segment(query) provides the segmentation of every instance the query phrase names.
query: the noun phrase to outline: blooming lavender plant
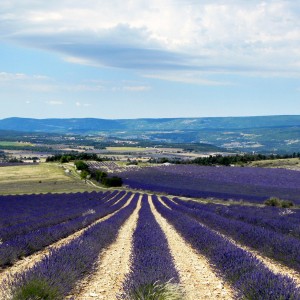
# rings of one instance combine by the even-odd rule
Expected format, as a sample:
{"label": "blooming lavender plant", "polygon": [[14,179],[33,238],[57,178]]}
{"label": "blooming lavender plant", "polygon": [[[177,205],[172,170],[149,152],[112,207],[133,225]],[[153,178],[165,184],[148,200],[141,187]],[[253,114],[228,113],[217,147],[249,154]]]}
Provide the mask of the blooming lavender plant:
{"label": "blooming lavender plant", "polygon": [[[196,210],[188,208],[184,205],[177,205],[164,196],[163,199],[174,210],[183,212],[198,221],[230,237],[243,244],[251,247],[256,250],[273,259],[277,260],[290,267],[300,272],[300,240],[277,232],[237,220],[225,218],[215,213],[209,212],[204,209],[200,210]],[[177,203],[185,203],[182,201],[177,201]]]}
{"label": "blooming lavender plant", "polygon": [[136,229],[133,235],[133,248],[131,258],[132,263],[130,272],[125,279],[124,285],[125,295],[122,296],[128,299],[165,299],[158,296],[164,293],[168,293],[169,289],[167,287],[179,282],[179,278],[178,273],[175,268],[172,256],[171,256],[166,237],[156,220],[150,208],[148,201],[148,195],[144,194],[142,200],[142,206],[140,211]]}
{"label": "blooming lavender plant", "polygon": [[300,179],[299,172],[290,170],[276,169],[240,167],[214,167],[190,165],[173,165],[165,166],[140,168],[117,173],[123,178],[124,184],[133,188],[166,193],[176,195],[194,197],[212,197],[226,199],[243,200],[260,203],[272,196],[294,201],[296,203],[300,203]]}
{"label": "blooming lavender plant", "polygon": [[173,201],[192,209],[197,209],[212,212],[224,217],[227,218],[241,221],[268,229],[278,233],[281,233],[286,235],[295,237],[300,239],[300,226],[299,228],[300,217],[299,210],[284,209],[275,207],[260,207],[252,206],[232,205],[224,205],[209,203],[205,204],[194,201],[183,201],[175,197]]}
{"label": "blooming lavender plant", "polygon": [[31,254],[58,240],[71,234],[87,226],[96,220],[105,216],[117,210],[123,206],[130,197],[131,193],[127,193],[125,197],[115,205],[112,205],[125,195],[125,191],[124,193],[115,194],[115,196],[100,205],[94,207],[95,213],[87,215],[81,215],[78,217],[65,222],[48,227],[41,228],[23,235],[19,235],[0,244],[0,266],[13,264],[19,257]]}
{"label": "blooming lavender plant", "polygon": [[81,279],[89,272],[94,270],[96,261],[101,251],[115,240],[119,229],[136,207],[139,196],[136,193],[130,204],[108,219],[91,227],[81,236],[60,248],[52,249],[49,255],[45,257],[31,269],[20,274],[17,274],[12,277],[8,277],[0,287],[4,296],[8,299],[23,299],[25,298],[18,298],[28,291],[28,286],[37,286],[37,288],[31,290],[31,294],[26,299],[36,299],[43,288],[47,289],[53,296],[45,299],[60,300],[70,293],[72,289],[76,286],[76,282]]}
{"label": "blooming lavender plant", "polygon": [[233,285],[238,292],[237,299],[267,300],[300,299],[300,291],[293,280],[288,277],[273,273],[268,269],[258,260],[248,252],[238,247],[210,229],[200,224],[195,220],[184,213],[184,210],[180,211],[180,207],[176,210],[167,209],[154,195],[153,200],[157,209],[176,229],[192,247],[200,253],[206,256],[218,274]]}

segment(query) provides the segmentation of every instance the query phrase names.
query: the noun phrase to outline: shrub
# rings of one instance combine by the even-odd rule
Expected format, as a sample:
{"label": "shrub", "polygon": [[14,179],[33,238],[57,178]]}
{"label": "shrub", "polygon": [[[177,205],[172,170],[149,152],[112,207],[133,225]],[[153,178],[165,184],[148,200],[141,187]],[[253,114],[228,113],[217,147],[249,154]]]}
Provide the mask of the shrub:
{"label": "shrub", "polygon": [[295,205],[294,204],[292,201],[286,200],[282,200],[276,197],[272,197],[270,198],[264,202],[265,205],[270,206],[280,207],[285,208],[289,208]]}
{"label": "shrub", "polygon": [[14,295],[13,300],[22,300],[26,299],[43,300],[56,300],[60,299],[58,290],[57,289],[50,286],[45,280],[39,279],[35,279],[28,282],[24,285],[19,287],[17,291],[16,291]]}
{"label": "shrub", "polygon": [[280,199],[275,197],[272,197],[268,199],[264,202],[265,205],[270,206],[274,206],[279,207],[281,203],[281,200]]}
{"label": "shrub", "polygon": [[89,170],[89,166],[83,161],[79,160],[80,161],[75,161],[75,163],[74,163],[76,167],[77,170],[82,170],[80,171],[84,170],[88,171]]}
{"label": "shrub", "polygon": [[289,208],[295,205],[294,204],[292,201],[285,200],[282,200],[281,203],[281,207],[284,208]]}
{"label": "shrub", "polygon": [[142,300],[140,299],[147,300],[179,300],[184,299],[182,290],[181,289],[179,285],[173,284],[169,282],[165,283],[156,282],[154,283],[146,284],[138,287],[132,291],[128,299],[133,300]]}
{"label": "shrub", "polygon": [[101,183],[107,187],[117,187],[122,186],[123,183],[122,178],[115,176],[111,177],[106,177],[102,178]]}
{"label": "shrub", "polygon": [[103,179],[104,178],[108,176],[107,173],[99,170],[98,169],[95,173],[94,178],[95,176],[96,181],[100,181],[100,183]]}

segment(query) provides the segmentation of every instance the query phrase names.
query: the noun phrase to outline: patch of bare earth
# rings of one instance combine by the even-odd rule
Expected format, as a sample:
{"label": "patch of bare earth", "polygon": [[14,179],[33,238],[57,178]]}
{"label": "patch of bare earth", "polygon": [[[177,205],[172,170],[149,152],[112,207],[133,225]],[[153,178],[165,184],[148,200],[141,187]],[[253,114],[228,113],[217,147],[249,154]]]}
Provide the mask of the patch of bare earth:
{"label": "patch of bare earth", "polygon": [[89,276],[88,276],[81,282],[78,285],[77,291],[75,290],[75,295],[69,296],[73,299],[79,300],[100,299],[112,300],[117,299],[117,295],[122,292],[122,285],[126,275],[130,269],[130,257],[132,245],[132,235],[137,225],[137,221],[141,204],[141,196],[140,198],[137,207],[133,213],[121,228],[118,234],[116,241],[99,255],[97,271]]}
{"label": "patch of bare earth", "polygon": [[153,204],[151,196],[149,196],[149,200],[152,212],[153,212],[158,222],[165,234],[168,242],[171,253],[174,259],[175,265],[178,271],[181,283],[185,291],[187,300],[227,299],[234,299],[234,292],[232,288],[215,274],[207,259],[198,253],[190,246],[185,241],[177,232],[172,225],[171,225],[158,213]]}
{"label": "patch of bare earth", "polygon": [[[110,218],[120,210],[128,205],[133,197],[133,194],[123,207],[116,211],[104,217],[99,219],[88,226],[54,243],[40,251],[37,252],[29,256],[17,261],[14,265],[1,271],[0,272],[0,286],[3,285],[3,281],[8,277],[12,277],[19,273],[22,273],[31,268],[37,263],[50,253],[51,249],[58,248],[69,243],[83,234],[87,230],[91,227]],[[1,292],[2,292],[0,288],[0,299],[2,299]]]}

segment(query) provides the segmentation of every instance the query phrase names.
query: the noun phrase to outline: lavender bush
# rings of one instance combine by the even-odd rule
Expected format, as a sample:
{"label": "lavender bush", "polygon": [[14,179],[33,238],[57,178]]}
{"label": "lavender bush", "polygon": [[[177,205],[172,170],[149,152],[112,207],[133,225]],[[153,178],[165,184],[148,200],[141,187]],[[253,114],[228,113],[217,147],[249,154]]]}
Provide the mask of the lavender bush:
{"label": "lavender bush", "polygon": [[206,256],[218,274],[233,285],[238,292],[237,299],[267,300],[300,299],[300,291],[293,280],[285,276],[274,274],[252,255],[246,251],[243,250],[209,229],[201,225],[195,220],[182,212],[178,210],[171,210],[167,208],[154,196],[153,200],[157,209],[176,229],[192,247],[200,253]]}
{"label": "lavender bush", "polygon": [[[108,219],[89,228],[84,234],[63,247],[56,249],[52,249],[50,254],[44,258],[32,268],[24,273],[18,274],[12,277],[8,277],[1,287],[4,295],[9,299],[23,299],[23,295],[27,293],[28,299],[36,299],[43,288],[52,296],[45,299],[54,300],[60,300],[67,296],[75,286],[77,281],[84,277],[88,272],[92,272],[95,267],[95,263],[101,251],[115,240],[120,227],[132,213],[136,206],[139,195],[136,193],[130,204]],[[33,285],[37,288],[31,290],[29,287]],[[29,296],[27,290],[31,291]]]}
{"label": "lavender bush", "polygon": [[238,167],[215,167],[188,165],[173,165],[166,166],[139,168],[118,173],[118,176],[122,177],[125,184],[133,188],[167,193],[175,195],[194,197],[212,197],[226,199],[244,200],[263,203],[263,201],[273,196],[292,201],[300,204],[300,179],[299,172],[289,170],[277,169]]}
{"label": "lavender bush", "polygon": [[275,232],[295,237],[300,239],[300,229],[299,225],[300,221],[300,210],[295,210],[278,208],[274,207],[261,207],[249,206],[233,205],[205,204],[193,201],[182,201],[176,197],[172,200],[192,209],[197,209],[212,212],[217,214],[226,218],[242,221],[251,224],[269,229]]}
{"label": "lavender bush", "polygon": [[[133,235],[133,249],[131,257],[132,264],[130,272],[127,276],[124,285],[125,295],[123,296],[127,299],[145,299],[143,298],[136,298],[143,295],[147,299],[158,299],[148,296],[153,293],[158,297],[158,293],[167,292],[163,289],[161,290],[162,286],[166,287],[165,283],[179,283],[179,277],[174,265],[173,259],[170,253],[166,237],[160,227],[151,211],[148,201],[148,195],[144,194],[142,200],[142,206],[140,211],[136,229]],[[155,286],[157,286],[157,290],[155,291]]]}
{"label": "lavender bush", "polygon": [[[271,258],[279,261],[288,266],[293,268],[298,271],[300,271],[300,243],[299,239],[287,236],[261,227],[235,220],[225,218],[217,214],[202,210],[195,210],[188,208],[183,205],[177,205],[165,197],[163,197],[164,201],[175,211],[183,212],[196,220],[230,237],[239,242],[255,249],[267,256]],[[182,203],[183,201],[178,202]]]}
{"label": "lavender bush", "polygon": [[[47,194],[48,201],[43,201],[45,195],[40,195],[40,197],[33,197],[30,202],[28,201],[22,201],[27,199],[22,198],[25,196],[15,196],[20,203],[17,208],[15,206],[13,210],[7,212],[6,217],[12,219],[14,223],[14,225],[4,227],[0,229],[0,238],[3,242],[13,237],[31,232],[34,230],[53,225],[68,221],[78,217],[97,206],[101,205],[109,199],[114,197],[119,192],[115,191],[114,192],[98,193],[94,193],[88,197],[83,193],[77,193],[71,197],[65,194],[55,195],[53,200],[50,198],[51,194]],[[19,219],[20,215],[20,211],[26,211],[30,214],[30,210],[33,212],[27,218],[25,222]],[[10,199],[9,205],[13,205],[14,199]],[[16,223],[18,219],[20,223]],[[57,208],[56,204],[59,204]]]}
{"label": "lavender bush", "polygon": [[23,235],[19,235],[0,244],[0,266],[3,266],[13,264],[19,257],[29,255],[60,239],[69,235],[87,226],[98,219],[107,215],[122,207],[130,197],[131,193],[127,193],[125,197],[115,205],[112,205],[125,195],[125,191],[116,195],[101,205],[94,207],[91,213],[84,214],[77,218],[58,224],[49,227],[41,228]]}

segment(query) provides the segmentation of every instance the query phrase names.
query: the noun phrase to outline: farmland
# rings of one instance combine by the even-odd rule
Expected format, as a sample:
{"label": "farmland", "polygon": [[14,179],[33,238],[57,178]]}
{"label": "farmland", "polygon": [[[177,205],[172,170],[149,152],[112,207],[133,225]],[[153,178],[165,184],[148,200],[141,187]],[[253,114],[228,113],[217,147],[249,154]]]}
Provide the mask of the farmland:
{"label": "farmland", "polygon": [[52,164],[42,163],[44,164],[26,165],[18,165],[14,166],[0,167],[0,192],[2,195],[7,194],[25,194],[38,193],[61,192],[91,191],[95,189],[88,186],[70,174],[66,174],[63,168],[56,164]]}
{"label": "farmland", "polygon": [[[75,300],[104,299],[111,300],[166,299],[188,300],[203,299],[254,299],[263,300],[300,299],[300,248],[299,171],[278,168],[202,166],[197,165],[145,164],[132,165],[116,161],[92,161],[87,161],[90,171],[103,170],[110,175],[121,176],[125,185],[117,189],[105,189],[95,181],[82,181],[72,162],[62,164],[57,162],[26,165],[5,166],[0,168],[0,208],[0,299],[11,300],[47,299],[52,300],[71,299]],[[291,208],[269,207],[262,203],[271,196],[293,201],[295,205]],[[291,159],[287,164],[297,164],[298,160]]]}
{"label": "farmland", "polygon": [[29,299],[30,295],[41,299],[142,299],[137,295],[146,293],[150,290],[154,293],[164,293],[167,299],[300,299],[300,262],[297,254],[300,250],[300,236],[298,227],[300,215],[300,211],[266,207],[208,204],[151,194],[113,190],[99,192],[64,194],[1,196],[0,229],[1,240],[0,249],[0,299]]}
{"label": "farmland", "polygon": [[122,177],[126,185],[131,188],[182,196],[204,198],[230,199],[238,201],[245,201],[257,203],[261,203],[270,197],[275,196],[284,199],[295,201],[295,203],[300,204],[300,180],[299,171],[274,168],[230,167],[218,167],[187,165],[163,165],[151,167],[121,169],[111,164],[111,171]]}

